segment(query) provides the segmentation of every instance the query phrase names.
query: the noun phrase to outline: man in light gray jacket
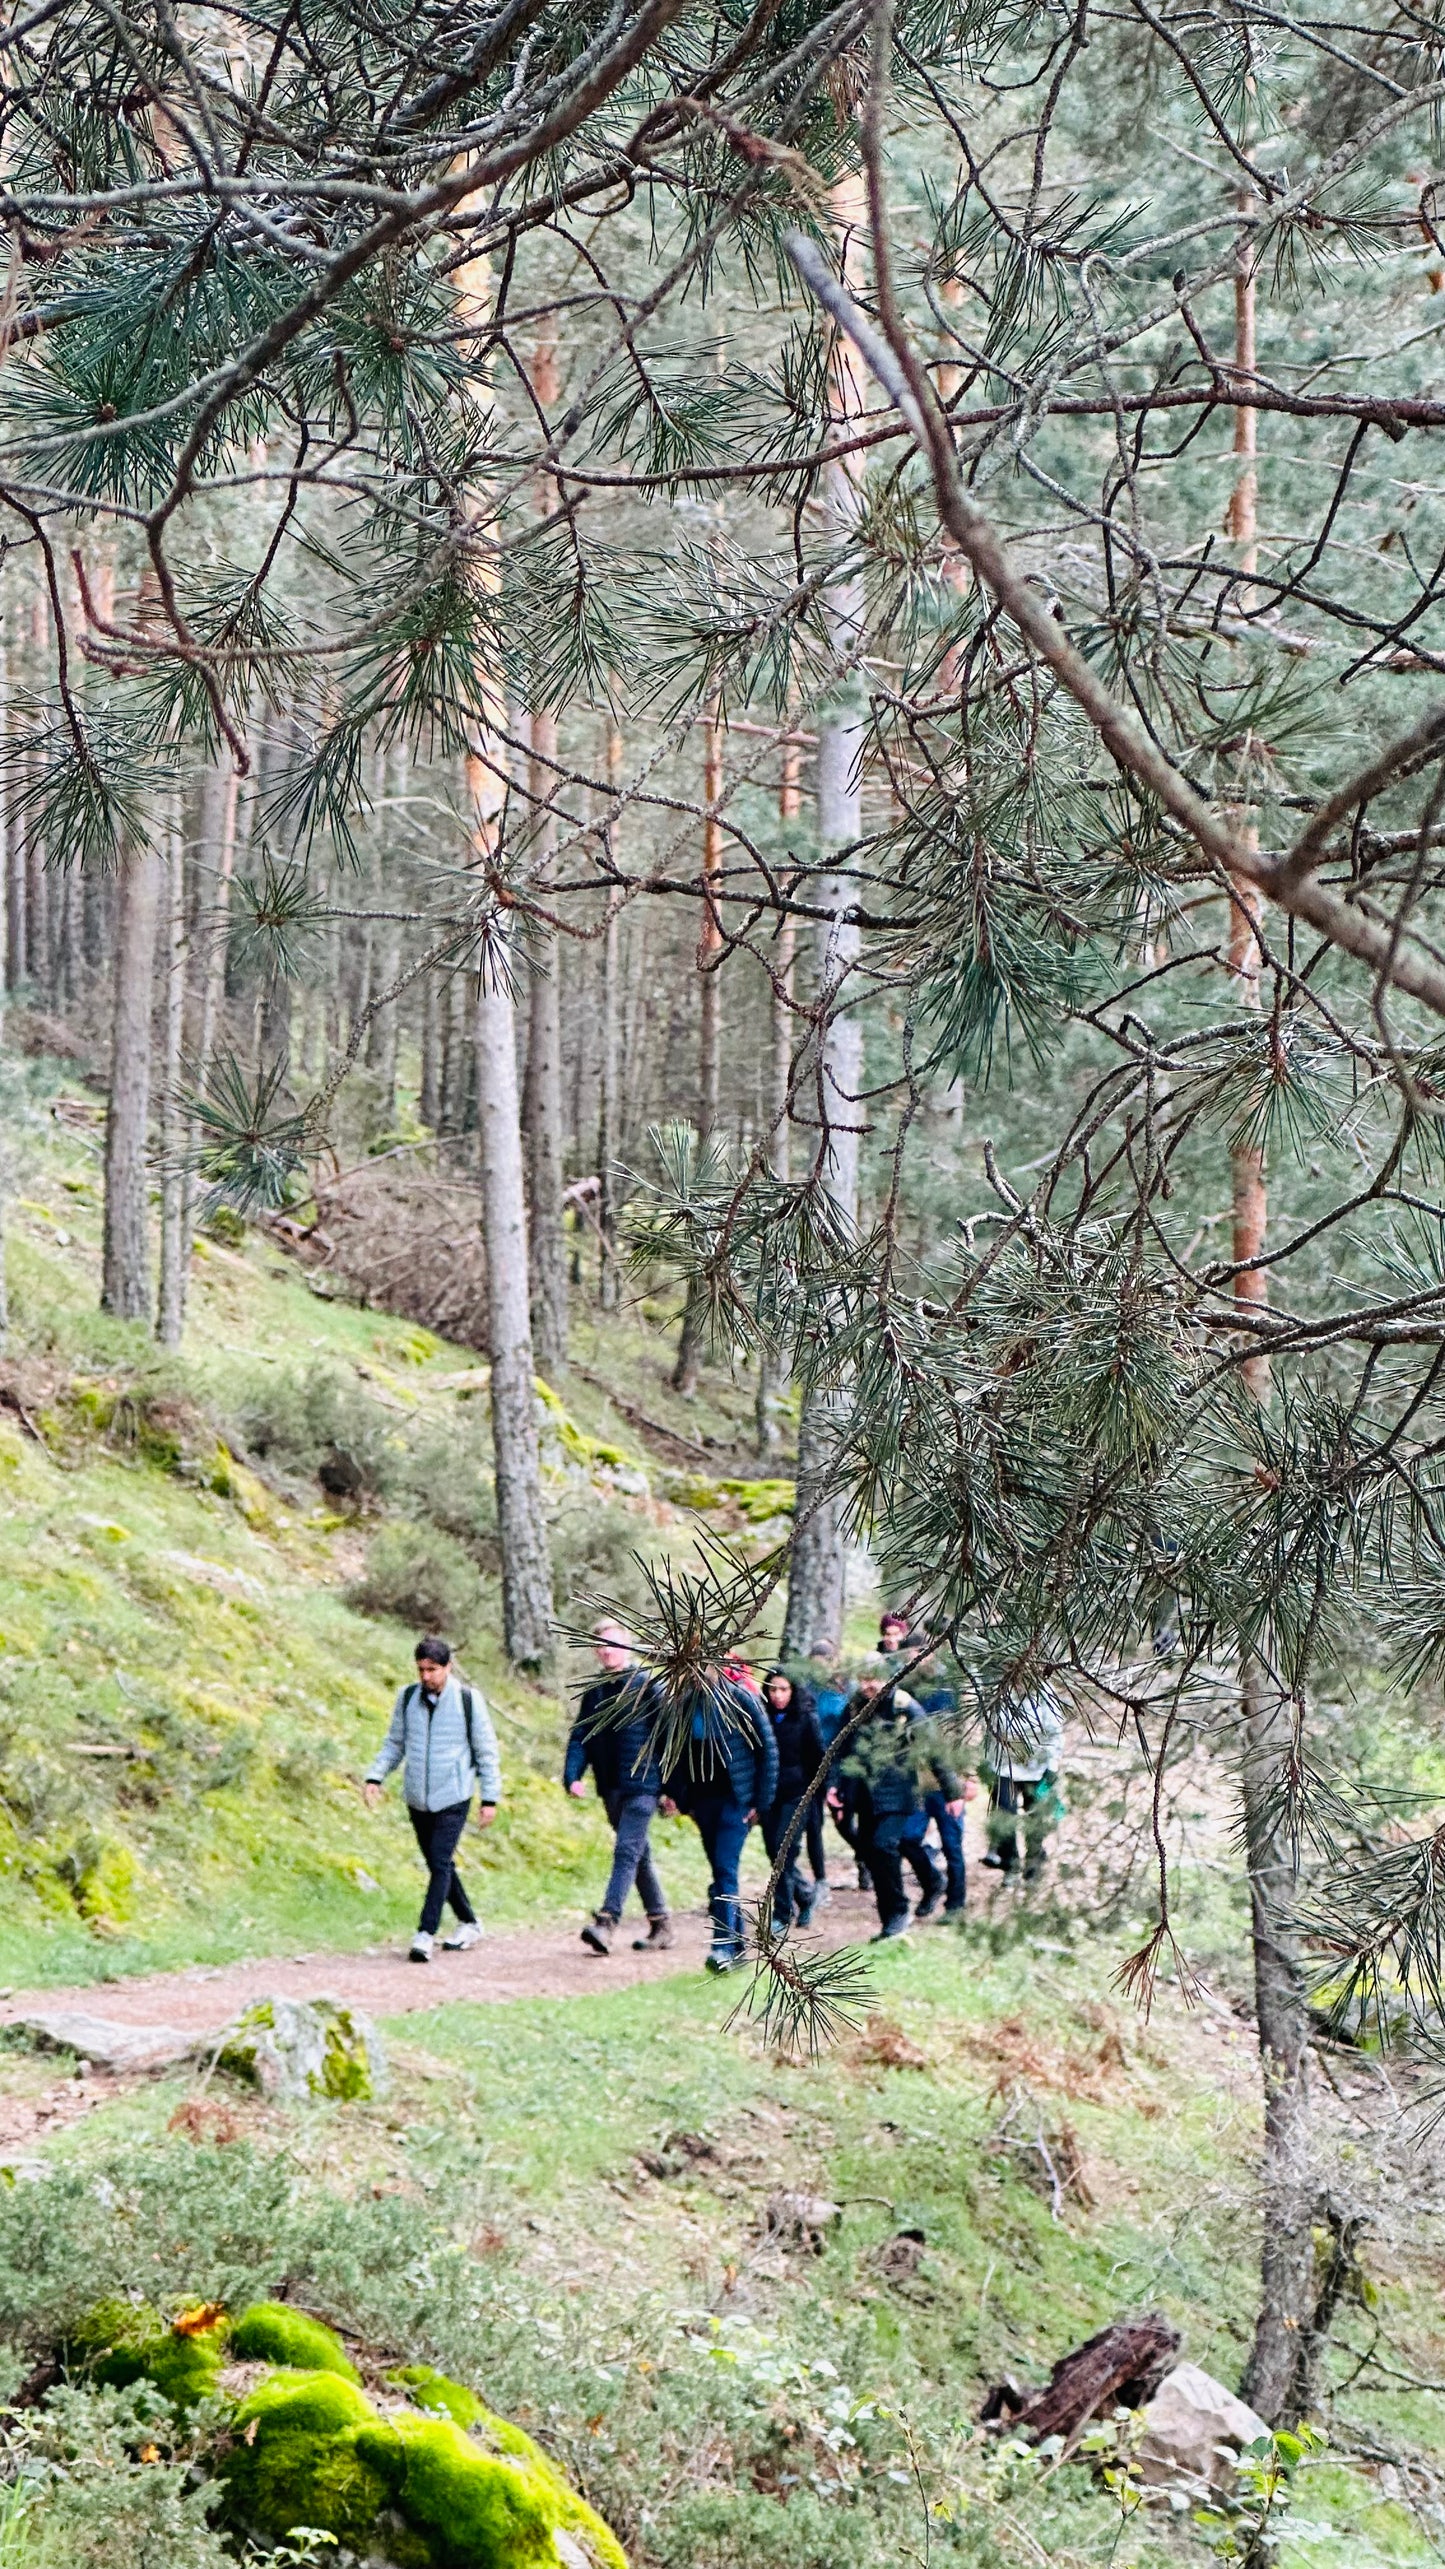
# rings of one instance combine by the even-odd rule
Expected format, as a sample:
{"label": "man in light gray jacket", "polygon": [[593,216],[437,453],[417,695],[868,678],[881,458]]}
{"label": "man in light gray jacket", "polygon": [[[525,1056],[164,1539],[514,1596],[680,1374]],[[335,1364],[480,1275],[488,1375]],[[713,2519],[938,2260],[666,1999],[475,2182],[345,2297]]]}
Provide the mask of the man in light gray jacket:
{"label": "man in light gray jacket", "polygon": [[430,1962],[445,1905],[449,1902],[459,1925],[445,1943],[446,1950],[466,1950],[481,1939],[483,1931],[455,1867],[455,1854],[467,1820],[474,1786],[480,1793],[478,1824],[483,1830],[493,1823],[502,1788],[496,1736],[483,1696],[452,1674],[450,1644],[429,1634],[416,1646],[417,1680],[400,1690],[384,1744],[368,1773],[363,1788],[368,1808],[379,1806],[383,1780],[400,1764],[410,1818],[429,1874],[427,1893],[408,1958],[417,1964]]}

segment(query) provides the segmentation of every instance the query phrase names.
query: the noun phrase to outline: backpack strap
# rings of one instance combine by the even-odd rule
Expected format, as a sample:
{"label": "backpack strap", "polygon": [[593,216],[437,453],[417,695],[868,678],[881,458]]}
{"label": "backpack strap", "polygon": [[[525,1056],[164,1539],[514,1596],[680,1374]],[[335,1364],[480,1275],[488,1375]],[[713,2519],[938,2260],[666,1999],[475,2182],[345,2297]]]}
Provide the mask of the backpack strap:
{"label": "backpack strap", "polygon": [[481,1772],[476,1750],[473,1728],[474,1704],[473,1689],[468,1685],[463,1685],[460,1690],[468,1746],[474,1773],[480,1785]]}

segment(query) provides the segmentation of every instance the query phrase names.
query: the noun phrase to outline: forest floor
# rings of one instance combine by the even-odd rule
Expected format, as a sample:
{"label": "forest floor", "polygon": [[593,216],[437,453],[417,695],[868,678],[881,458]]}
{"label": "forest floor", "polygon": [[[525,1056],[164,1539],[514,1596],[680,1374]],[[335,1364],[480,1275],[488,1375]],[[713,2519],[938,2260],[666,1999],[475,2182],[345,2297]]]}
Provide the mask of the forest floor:
{"label": "forest floor", "polygon": [[[0,2006],[9,2022],[55,2008],[211,2033],[249,1997],[341,1994],[379,2019],[394,2075],[384,2101],[279,2109],[194,2063],[123,2077],[7,2039],[0,2059],[0,2359],[22,2370],[98,2292],[227,2300],[278,2287],[401,2360],[438,2360],[535,2431],[620,2530],[638,2569],[1035,2569],[1166,2569],[1211,2558],[1228,2532],[1150,2510],[1128,2517],[1086,2465],[1036,2461],[973,2424],[991,2381],[1043,2379],[1056,2356],[1123,2311],[1162,2307],[1194,2360],[1236,2384],[1253,2323],[1260,2086],[1249,2006],[1247,1923],[1227,1778],[1200,1756],[1171,1779],[1178,1930],[1206,1988],[1192,2008],[1166,1976],[1147,2021],[1119,1995],[1118,1974],[1149,1920],[1147,1803],[1109,1740],[1070,1741],[1068,1822],[1043,1883],[1025,1891],[978,1869],[980,1804],[971,1805],[970,1915],[871,1954],[863,2010],[817,2058],[791,2056],[744,2007],[748,1980],[702,1974],[704,1866],[688,1823],[660,1823],[657,1854],[682,1927],[672,1955],[587,1958],[576,1934],[604,1876],[605,1820],[559,1790],[568,1695],[520,1681],[502,1660],[486,1528],[460,1501],[485,1476],[485,1368],[391,1314],[324,1297],[268,1236],[202,1244],[181,1357],[95,1314],[99,1210],[95,1101],[41,1068],[18,1128],[24,1167],[10,1213],[11,1346],[0,1387]],[[1440,2558],[1445,2535],[1445,2174],[1410,2073],[1366,2055],[1320,2053],[1317,2088],[1333,2173],[1366,2220],[1358,2288],[1339,2313],[1329,2364],[1327,2433],[1278,2526],[1280,2569],[1379,2569]],[[669,1394],[666,1310],[583,1316],[547,1447],[563,1613],[585,1628],[587,1597],[707,1529],[769,1542],[787,1493],[748,1476],[749,1385],[711,1368],[692,1406]],[[467,1843],[488,1941],[421,1970],[400,1959],[419,1898],[415,1850],[394,1794],[373,1818],[357,1791],[411,1650],[408,1622],[360,1603],[379,1546],[424,1543],[467,1603],[459,1637],[499,1725],[508,1792],[496,1829]],[[301,1429],[324,1418],[385,1463],[395,1486],[342,1506],[320,1486]],[[872,1930],[835,1845],[827,1940]],[[263,1414],[293,1438],[288,1463],[257,1457],[236,1422]],[[852,1641],[865,1647],[876,1600],[860,1588]],[[833,2207],[810,2228],[786,2209],[801,2194]],[[441,1533],[416,1492],[456,1501]]]}

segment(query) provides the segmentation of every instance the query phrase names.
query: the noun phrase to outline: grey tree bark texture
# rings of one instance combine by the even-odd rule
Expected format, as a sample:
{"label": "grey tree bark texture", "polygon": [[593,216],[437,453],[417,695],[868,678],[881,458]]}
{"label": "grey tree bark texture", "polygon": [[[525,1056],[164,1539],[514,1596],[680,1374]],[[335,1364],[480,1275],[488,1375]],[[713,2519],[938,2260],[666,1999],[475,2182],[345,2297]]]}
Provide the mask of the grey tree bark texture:
{"label": "grey tree bark texture", "polygon": [[[847,914],[855,894],[847,875],[829,869],[829,860],[859,838],[862,814],[861,774],[865,727],[860,664],[866,640],[866,598],[861,578],[832,583],[823,600],[830,640],[840,673],[834,698],[818,720],[816,787],[820,872],[811,888],[821,916],[815,934],[814,996],[819,1030],[816,1087],[821,1181],[844,1225],[853,1230],[857,1224],[862,1037],[858,1020],[839,1006],[861,946],[861,930]],[[833,1657],[841,1647],[845,1596],[846,1547],[839,1502],[830,1493],[846,1398],[838,1386],[810,1380],[809,1348],[795,1351],[804,1386],[799,1428],[795,1526],[783,1647],[802,1656]],[[845,281],[856,277],[866,236],[867,202],[860,178],[848,173],[830,189],[830,208]],[[850,342],[839,333],[833,346],[830,415],[839,427],[856,420],[866,405],[866,378]],[[841,541],[857,517],[859,497],[856,460],[848,457],[829,467],[825,495],[829,521]]]}
{"label": "grey tree bark texture", "polygon": [[111,1071],[106,1125],[101,1308],[121,1318],[147,1320],[151,1310],[148,1244],[147,1144],[150,1098],[152,994],[162,870],[159,852],[149,847],[128,852],[120,877],[117,913]]}
{"label": "grey tree bark texture", "polygon": [[610,895],[603,951],[598,1139],[599,1301],[603,1309],[615,1309],[618,1299],[617,1240],[618,1217],[616,1160],[620,1144],[619,1121],[619,1041],[621,945],[620,894]]}
{"label": "grey tree bark texture", "polygon": [[1257,1661],[1246,1662],[1242,1687],[1244,1809],[1257,2022],[1265,2100],[1265,2133],[1262,2177],[1261,2301],[1254,2340],[1240,2392],[1272,2426],[1294,2427],[1309,2405],[1316,2310],[1315,2228],[1320,2191],[1313,2158],[1308,2006],[1296,1932],[1297,1866],[1282,1834],[1278,1808],[1278,1778],[1290,1746],[1288,1713],[1271,1696]]}
{"label": "grey tree bark texture", "polygon": [[[722,728],[716,703],[710,707],[704,733],[704,767],[703,908],[698,950],[699,990],[699,1079],[696,1130],[699,1147],[710,1141],[718,1125],[720,1089],[721,1013],[720,961],[724,939],[714,891],[722,860],[721,829],[718,814],[722,790]],[[689,1396],[696,1390],[705,1332],[704,1293],[690,1280],[687,1290],[677,1355],[671,1379],[673,1389]]]}
{"label": "grey tree bark texture", "polygon": [[180,1095],[184,1024],[186,947],[184,839],[178,802],[172,808],[165,861],[165,931],[163,940],[164,1044],[164,1075],[160,1114],[162,1148],[160,1261],[156,1335],[161,1345],[172,1350],[180,1345],[184,1327],[188,1250]]}
{"label": "grey tree bark texture", "polygon": [[[528,1044],[522,1118],[526,1150],[530,1237],[530,1304],[534,1356],[542,1376],[551,1383],[565,1369],[567,1353],[568,1290],[563,1212],[563,1139],[560,962],[557,934],[540,929],[531,947]],[[535,815],[556,786],[556,723],[550,715],[534,713],[530,719],[529,787]],[[534,865],[539,885],[545,886],[555,845],[555,823],[549,814],[538,822],[534,844]]]}
{"label": "grey tree bark texture", "polygon": [[484,971],[475,1016],[483,1232],[486,1251],[494,1467],[501,1554],[504,1636],[509,1658],[523,1667],[543,1668],[551,1657],[553,1603],[542,1491],[530,1316],[526,1218],[516,1065],[514,1009],[511,994],[496,975]]}

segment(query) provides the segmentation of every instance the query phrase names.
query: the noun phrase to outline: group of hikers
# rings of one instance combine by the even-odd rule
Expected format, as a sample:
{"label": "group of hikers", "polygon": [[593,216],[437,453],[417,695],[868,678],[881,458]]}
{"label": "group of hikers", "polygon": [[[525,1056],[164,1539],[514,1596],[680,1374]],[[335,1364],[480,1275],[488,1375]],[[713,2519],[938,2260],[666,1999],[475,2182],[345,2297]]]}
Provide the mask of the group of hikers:
{"label": "group of hikers", "polygon": [[[654,1816],[682,1813],[696,1824],[710,1866],[711,1972],[729,1972],[746,1957],[739,1869],[749,1831],[757,1825],[774,1872],[773,1917],[778,1931],[806,1926],[829,1897],[824,1812],[851,1853],[860,1887],[876,1897],[879,1942],[902,1936],[915,1921],[958,1918],[966,1902],[963,1814],[978,1785],[956,1771],[948,1744],[959,1701],[941,1657],[901,1612],[881,1618],[878,1649],[843,1674],[819,1662],[769,1667],[762,1680],[737,1656],[712,1669],[680,1716],[622,1625],[605,1619],[592,1632],[598,1675],[582,1694],[566,1750],[562,1782],[571,1797],[585,1796],[589,1770],[613,1831],[613,1863],[601,1902],[581,1932],[592,1953],[610,1953],[634,1888],[647,1922],[633,1949],[662,1950],[673,1943],[672,1918],[650,1845]],[[465,1951],[483,1934],[454,1860],[475,1794],[480,1828],[492,1824],[502,1791],[495,1729],[481,1694],[457,1675],[447,1640],[430,1634],[416,1644],[417,1679],[400,1690],[384,1744],[363,1784],[369,1806],[397,1766],[429,1883],[409,1958],[429,1963],[448,1905],[457,1924],[443,1948]],[[1062,1720],[1053,1694],[1045,1686],[991,1709],[981,1767],[989,1793],[987,1866],[1032,1878],[1043,1865],[1048,1837],[1061,1815]],[[919,1885],[915,1903],[905,1885],[905,1865]]]}

